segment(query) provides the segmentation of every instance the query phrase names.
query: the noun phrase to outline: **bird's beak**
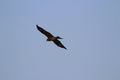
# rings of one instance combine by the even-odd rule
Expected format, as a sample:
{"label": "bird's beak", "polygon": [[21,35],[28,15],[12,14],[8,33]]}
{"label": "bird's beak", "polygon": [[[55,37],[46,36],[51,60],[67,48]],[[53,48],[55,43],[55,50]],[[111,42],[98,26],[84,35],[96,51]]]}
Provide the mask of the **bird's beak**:
{"label": "bird's beak", "polygon": [[64,39],[60,37],[59,37],[59,39]]}

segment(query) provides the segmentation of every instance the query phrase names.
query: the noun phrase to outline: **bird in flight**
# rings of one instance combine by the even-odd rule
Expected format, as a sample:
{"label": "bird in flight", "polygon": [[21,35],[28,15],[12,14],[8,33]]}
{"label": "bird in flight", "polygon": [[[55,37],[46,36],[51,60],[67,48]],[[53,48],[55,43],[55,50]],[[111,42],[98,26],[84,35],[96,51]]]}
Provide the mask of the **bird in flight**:
{"label": "bird in flight", "polygon": [[36,25],[37,29],[48,38],[47,39],[46,41],[53,41],[57,46],[62,48],[67,49],[58,39],[63,39],[61,37],[57,36],[55,37],[49,32],[40,27],[41,26]]}

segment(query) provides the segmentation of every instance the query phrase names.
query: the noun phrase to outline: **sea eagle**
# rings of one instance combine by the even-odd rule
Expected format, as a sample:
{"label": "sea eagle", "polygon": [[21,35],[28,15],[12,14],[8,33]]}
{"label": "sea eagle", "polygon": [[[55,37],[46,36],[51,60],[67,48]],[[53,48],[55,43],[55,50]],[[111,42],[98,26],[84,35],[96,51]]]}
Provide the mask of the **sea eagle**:
{"label": "sea eagle", "polygon": [[57,46],[62,48],[67,49],[58,39],[63,39],[61,37],[57,36],[55,37],[49,32],[40,27],[41,26],[36,25],[37,29],[48,38],[47,39],[46,41],[53,41]]}

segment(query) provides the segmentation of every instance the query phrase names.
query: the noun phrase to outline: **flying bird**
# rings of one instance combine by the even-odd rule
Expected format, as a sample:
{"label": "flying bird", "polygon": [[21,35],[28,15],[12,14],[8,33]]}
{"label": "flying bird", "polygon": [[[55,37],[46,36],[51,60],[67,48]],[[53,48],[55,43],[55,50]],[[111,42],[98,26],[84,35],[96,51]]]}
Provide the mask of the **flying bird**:
{"label": "flying bird", "polygon": [[40,27],[41,26],[36,25],[37,29],[48,38],[47,39],[46,41],[53,41],[57,46],[62,48],[67,49],[58,39],[64,39],[58,36],[55,37],[49,32]]}

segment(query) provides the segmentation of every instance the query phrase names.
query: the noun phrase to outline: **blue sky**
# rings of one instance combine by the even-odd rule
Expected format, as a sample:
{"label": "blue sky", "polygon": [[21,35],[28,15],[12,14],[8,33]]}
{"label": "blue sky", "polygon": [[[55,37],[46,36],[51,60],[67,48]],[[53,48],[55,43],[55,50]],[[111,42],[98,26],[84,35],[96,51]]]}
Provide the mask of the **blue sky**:
{"label": "blue sky", "polygon": [[[119,11],[120,5],[120,0],[1,0],[0,3],[0,61],[0,80],[120,80],[120,57],[119,59],[120,53],[120,9]],[[69,49],[65,50],[56,46],[56,45],[51,42],[46,42],[46,37],[42,34],[36,29],[36,24],[37,24],[47,30],[53,34],[57,36],[58,35],[64,38],[61,42]]]}

